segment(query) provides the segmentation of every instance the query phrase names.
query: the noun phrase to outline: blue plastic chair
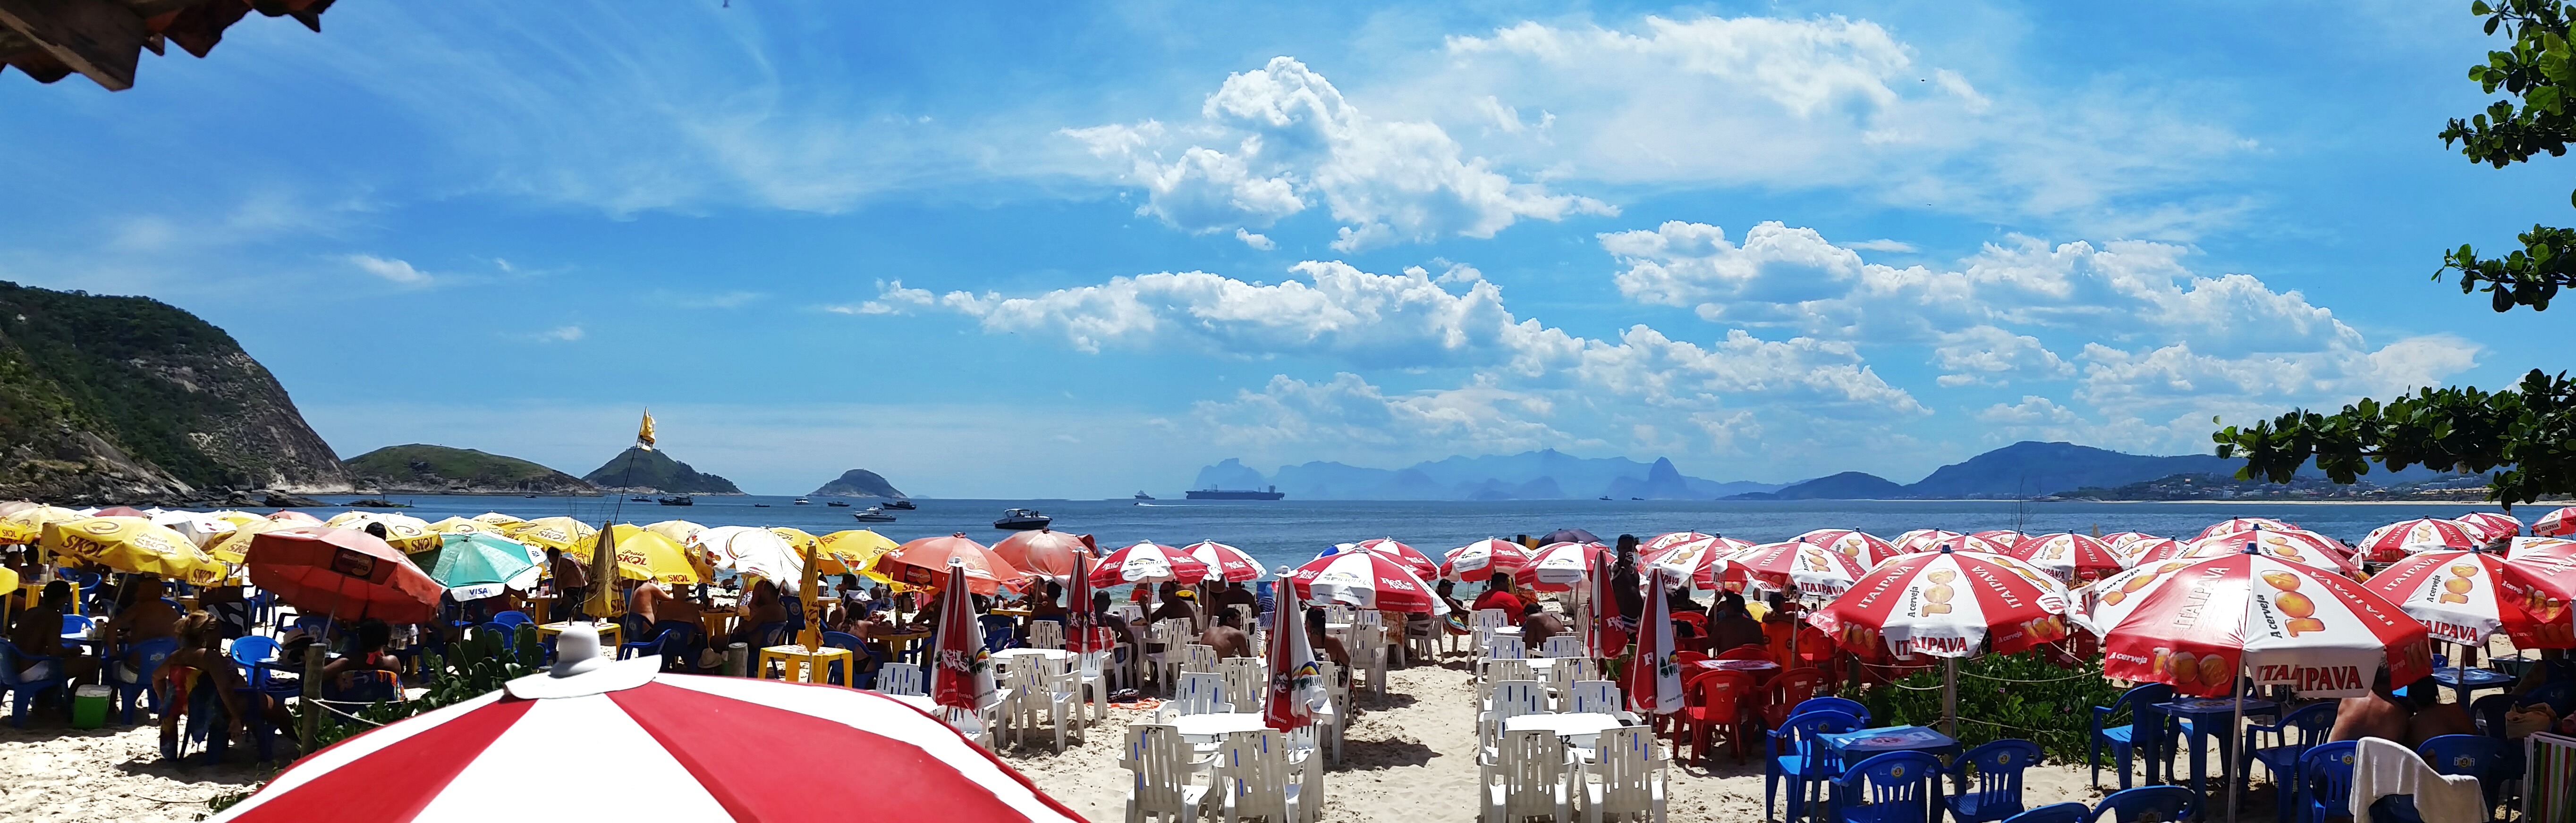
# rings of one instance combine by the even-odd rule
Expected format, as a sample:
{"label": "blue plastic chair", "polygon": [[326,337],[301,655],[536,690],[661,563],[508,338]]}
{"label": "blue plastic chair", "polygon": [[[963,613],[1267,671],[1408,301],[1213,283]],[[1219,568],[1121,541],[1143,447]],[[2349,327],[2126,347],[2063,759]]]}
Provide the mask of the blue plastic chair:
{"label": "blue plastic chair", "polygon": [[515,645],[517,634],[514,626],[496,621],[483,624],[477,628],[477,632],[486,632],[497,633],[505,650],[515,652]]}
{"label": "blue plastic chair", "polygon": [[2349,815],[2348,804],[2357,746],[2353,741],[2337,741],[2312,746],[2300,759],[2298,771],[2301,787],[2296,802],[2299,813],[2296,823],[2322,823],[2327,818]]}
{"label": "blue plastic chair", "polygon": [[984,645],[987,652],[998,652],[1017,645],[1016,626],[1012,618],[990,615],[986,615],[978,618],[983,630]]}
{"label": "blue plastic chair", "polygon": [[[2042,750],[2035,742],[2008,738],[1979,746],[1958,757],[1946,771],[1951,776],[1959,791],[1942,799],[1951,820],[1961,823],[1979,823],[2002,820],[2023,812],[2023,771],[2040,760]],[[1973,768],[1975,773],[1972,784],[1968,771]]]}
{"label": "blue plastic chair", "polygon": [[1844,823],[1929,823],[1933,810],[1934,778],[1942,769],[1938,758],[1920,751],[1897,751],[1872,756],[1850,767],[1845,774],[1833,780],[1835,819]]}
{"label": "blue plastic chair", "polygon": [[[160,694],[150,687],[156,673],[169,656],[178,650],[178,640],[174,638],[156,638],[130,644],[124,653],[104,662],[101,673],[104,684],[114,689],[121,711],[120,724],[133,725],[135,704],[147,698],[155,715],[165,711]],[[133,681],[125,681],[119,672],[125,665],[123,657],[131,654],[140,666]]]}
{"label": "blue plastic chair", "polygon": [[1794,820],[1800,818],[1812,803],[1818,786],[1839,775],[1839,765],[1826,746],[1814,739],[1815,735],[1848,732],[1860,728],[1862,721],[1850,714],[1829,709],[1819,709],[1789,716],[1781,726],[1765,735],[1765,799],[1766,821],[1771,819],[1779,784],[1784,780],[1792,784],[1788,804],[1788,818]]}
{"label": "blue plastic chair", "polygon": [[664,658],[663,668],[668,671],[673,660],[690,647],[695,634],[688,627],[675,625],[664,629],[647,641],[621,643],[616,650],[617,659],[623,660],[639,655],[650,655]]}
{"label": "blue plastic chair", "polygon": [[[858,662],[872,658],[862,639],[849,633],[833,631],[827,631],[822,634],[822,642],[825,647],[847,649],[854,652],[850,667],[859,669]],[[860,688],[872,688],[873,682],[860,683],[851,681],[861,679],[872,681],[873,676],[862,678],[844,677],[842,661],[834,660],[827,671],[827,678],[829,682]]]}
{"label": "blue plastic chair", "polygon": [[2110,814],[2114,823],[2172,823],[2192,814],[2197,797],[2190,788],[2179,786],[2148,786],[2118,791],[2107,797],[2095,807],[2093,820],[2098,822],[2104,813]]}
{"label": "blue plastic chair", "polygon": [[755,655],[758,649],[787,644],[791,635],[788,623],[783,621],[760,624],[755,628],[750,637],[752,641],[751,645]]}
{"label": "blue plastic chair", "polygon": [[[12,698],[11,723],[23,729],[28,708],[36,698],[51,690],[66,690],[67,671],[60,657],[25,654],[9,641],[0,638],[0,691],[10,692]],[[53,663],[52,670],[47,677],[23,678],[21,672],[40,663]]]}
{"label": "blue plastic chair", "polygon": [[1864,705],[1850,699],[1831,696],[1816,696],[1802,701],[1792,708],[1787,716],[1792,717],[1811,711],[1821,710],[1842,712],[1850,715],[1866,728],[1870,720],[1870,713]]}
{"label": "blue plastic chair", "polygon": [[2003,823],[2090,823],[2095,813],[2094,809],[2078,802],[2062,802],[2022,812],[2006,819]]}
{"label": "blue plastic chair", "polygon": [[2498,793],[2504,781],[2520,775],[2520,770],[2509,776],[2498,774],[2495,769],[2503,760],[2504,743],[2484,735],[2455,734],[2432,737],[2419,746],[2418,753],[2427,764],[2440,774],[2473,776],[2481,782],[2483,796],[2491,811],[2498,799]]}
{"label": "blue plastic chair", "polygon": [[495,613],[490,622],[500,624],[514,629],[518,626],[536,622],[523,612],[509,610]]}
{"label": "blue plastic chair", "polygon": [[62,617],[62,624],[61,633],[66,636],[85,635],[93,628],[94,622],[92,618],[77,614],[67,614]]}
{"label": "blue plastic chair", "polygon": [[2576,710],[2576,683],[2554,682],[2537,687],[2521,696],[2514,701],[2516,705],[2531,705],[2537,703],[2548,703],[2559,716],[2565,716],[2572,710]]}
{"label": "blue plastic chair", "polygon": [[[2132,787],[2129,769],[2133,753],[2141,761],[2146,783],[2156,783],[2164,742],[2174,732],[2166,714],[2153,705],[2173,700],[2172,687],[2161,684],[2148,684],[2135,687],[2122,694],[2112,707],[2093,706],[2087,764],[2092,768],[2092,785],[2098,787],[2102,750],[2107,747],[2118,761],[2121,789]],[[2129,712],[2129,724],[2106,727],[2106,722],[2124,706]]]}
{"label": "blue plastic chair", "polygon": [[[2328,700],[2302,707],[2269,724],[2249,722],[2240,751],[2245,752],[2239,772],[2250,776],[2250,764],[2257,763],[2264,765],[2275,786],[2277,818],[2289,821],[2293,805],[2285,799],[2298,797],[2298,761],[2308,748],[2324,741],[2336,718],[2337,702]],[[2257,735],[2270,735],[2272,745],[2265,746]]]}

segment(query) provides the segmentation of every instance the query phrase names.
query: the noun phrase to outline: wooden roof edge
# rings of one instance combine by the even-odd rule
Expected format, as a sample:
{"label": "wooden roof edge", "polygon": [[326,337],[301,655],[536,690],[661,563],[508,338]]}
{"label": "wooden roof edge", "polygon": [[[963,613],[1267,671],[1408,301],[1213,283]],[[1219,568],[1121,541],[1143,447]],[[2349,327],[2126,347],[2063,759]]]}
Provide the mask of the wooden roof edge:
{"label": "wooden roof edge", "polygon": [[131,88],[143,49],[163,55],[165,42],[174,42],[201,59],[220,41],[224,30],[254,10],[267,17],[290,16],[313,31],[320,32],[320,16],[335,0],[0,0],[0,70],[13,66],[42,83],[51,83],[76,71],[113,92]]}

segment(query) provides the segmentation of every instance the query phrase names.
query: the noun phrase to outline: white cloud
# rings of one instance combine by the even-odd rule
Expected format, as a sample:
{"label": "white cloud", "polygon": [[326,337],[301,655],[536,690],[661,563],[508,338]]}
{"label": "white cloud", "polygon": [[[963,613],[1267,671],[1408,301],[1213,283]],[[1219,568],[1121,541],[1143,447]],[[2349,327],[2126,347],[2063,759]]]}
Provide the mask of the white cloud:
{"label": "white cloud", "polygon": [[539,342],[551,343],[556,342],[572,342],[581,340],[587,335],[581,325],[567,325],[554,328],[535,334],[533,338]]}
{"label": "white cloud", "polygon": [[876,284],[880,292],[878,299],[852,304],[827,305],[822,307],[825,311],[839,314],[860,315],[879,315],[905,313],[914,308],[926,307],[936,304],[935,296],[929,290],[905,288],[899,279],[891,281],[877,280]]}
{"label": "white cloud", "polygon": [[[1545,185],[1514,181],[1480,158],[1469,157],[1441,126],[1430,121],[1377,119],[1358,110],[1327,78],[1285,55],[1256,70],[1231,75],[1204,102],[1197,125],[1176,131],[1157,121],[1062,130],[1099,157],[1116,162],[1123,179],[1148,191],[1148,201],[1139,211],[1191,232],[1260,228],[1320,204],[1341,224],[1332,247],[1345,251],[1453,236],[1488,237],[1524,218],[1559,220],[1571,214],[1616,214],[1616,208],[1591,198],[1553,193]],[[1512,132],[1521,131],[1515,112],[1499,109],[1488,113]]]}
{"label": "white cloud", "polygon": [[2012,381],[2040,381],[2062,379],[2074,375],[2074,367],[2049,350],[2035,337],[2015,334],[1993,326],[1983,325],[1942,335],[1934,352],[1934,365],[1947,372],[1936,379],[1939,385],[1949,387],[1975,384],[2000,386]]}
{"label": "white cloud", "polygon": [[420,271],[407,261],[362,254],[353,254],[345,258],[361,270],[394,283],[407,286],[424,286],[430,284],[435,278],[427,272]]}
{"label": "white cloud", "polygon": [[1242,228],[1237,228],[1235,232],[1235,238],[1254,250],[1268,251],[1276,249],[1276,243],[1270,238],[1262,234],[1254,233]]}
{"label": "white cloud", "polygon": [[1259,448],[1334,443],[1412,450],[1427,442],[1479,453],[1505,453],[1573,443],[1577,440],[1540,421],[1550,415],[1553,404],[1542,395],[1504,390],[1488,384],[1393,395],[1352,373],[1340,372],[1328,381],[1312,383],[1282,375],[1274,376],[1259,390],[1242,389],[1229,399],[1196,403],[1193,414],[1221,443]]}
{"label": "white cloud", "polygon": [[1902,253],[1910,253],[1916,251],[1917,247],[1913,244],[1891,239],[1878,239],[1840,244],[1844,247],[1858,251],[1880,251]]}
{"label": "white cloud", "polygon": [[1996,404],[1977,413],[1975,417],[1979,422],[2001,426],[2070,426],[2080,422],[2080,417],[2072,410],[2060,405],[2046,397],[2025,395],[2018,404]]}

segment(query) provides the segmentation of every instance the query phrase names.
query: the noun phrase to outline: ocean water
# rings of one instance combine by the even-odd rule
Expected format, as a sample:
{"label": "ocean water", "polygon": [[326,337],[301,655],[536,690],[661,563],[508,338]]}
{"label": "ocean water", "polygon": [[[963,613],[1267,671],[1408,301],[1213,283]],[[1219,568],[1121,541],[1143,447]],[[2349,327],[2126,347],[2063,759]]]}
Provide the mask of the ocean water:
{"label": "ocean water", "polygon": [[[1608,542],[1623,533],[1645,536],[1693,530],[1761,542],[1781,540],[1817,528],[1851,528],[1888,538],[1918,527],[1968,531],[2005,528],[2034,533],[2136,531],[2167,536],[2190,536],[2216,520],[2251,516],[2276,517],[2352,543],[2380,525],[2420,517],[2452,517],[2497,506],[2466,503],[2310,503],[1918,501],[1158,501],[1142,506],[1126,500],[916,500],[919,510],[895,512],[897,523],[858,523],[850,515],[865,506],[793,505],[789,496],[698,497],[692,507],[668,507],[618,498],[392,495],[414,507],[401,512],[432,521],[497,511],[523,517],[572,516],[594,524],[607,520],[642,524],[676,518],[704,525],[791,526],[817,534],[864,527],[900,541],[958,532],[989,545],[1011,534],[990,525],[1008,507],[1036,508],[1054,517],[1055,530],[1092,534],[1104,550],[1145,540],[1176,546],[1211,539],[1241,548],[1270,566],[1301,563],[1336,543],[1391,536],[1434,556],[1485,537],[1535,536],[1560,528],[1585,528]],[[2552,507],[2527,505],[2511,513],[2528,523]],[[346,509],[337,506],[306,510],[325,517]],[[355,496],[321,498],[342,505]]]}

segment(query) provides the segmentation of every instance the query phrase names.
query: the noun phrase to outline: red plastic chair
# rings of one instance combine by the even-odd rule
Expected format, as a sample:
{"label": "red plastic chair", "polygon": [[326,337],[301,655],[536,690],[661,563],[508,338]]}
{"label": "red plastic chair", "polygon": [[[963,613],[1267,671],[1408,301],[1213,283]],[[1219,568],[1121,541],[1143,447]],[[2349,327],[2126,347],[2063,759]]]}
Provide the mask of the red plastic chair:
{"label": "red plastic chair", "polygon": [[1760,698],[1750,673],[1718,670],[1692,681],[1685,691],[1685,706],[1676,715],[1672,735],[1672,754],[1678,758],[1685,738],[1692,748],[1691,762],[1698,762],[1706,757],[1712,735],[1721,734],[1731,743],[1737,763],[1744,762],[1744,746],[1751,724],[1751,705]]}
{"label": "red plastic chair", "polygon": [[1816,668],[1798,667],[1787,671],[1767,684],[1768,702],[1762,709],[1766,728],[1778,728],[1783,724],[1791,710],[1798,704],[1817,695],[1819,688],[1826,680],[1824,673]]}
{"label": "red plastic chair", "polygon": [[1759,644],[1745,644],[1724,651],[1716,655],[1716,659],[1725,660],[1751,660],[1776,661],[1766,646]]}

